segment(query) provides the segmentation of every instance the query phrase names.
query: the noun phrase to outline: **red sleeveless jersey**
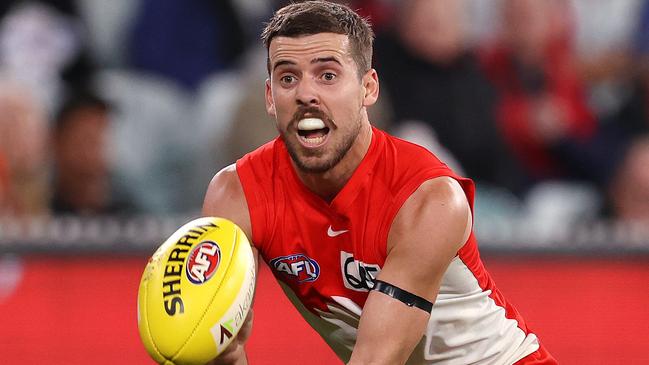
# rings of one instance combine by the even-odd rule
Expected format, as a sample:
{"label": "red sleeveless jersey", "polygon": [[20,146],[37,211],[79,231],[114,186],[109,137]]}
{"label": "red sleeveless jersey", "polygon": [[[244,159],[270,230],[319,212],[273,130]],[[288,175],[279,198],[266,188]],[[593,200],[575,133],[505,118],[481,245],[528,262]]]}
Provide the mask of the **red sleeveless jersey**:
{"label": "red sleeveless jersey", "polygon": [[[304,309],[326,320],[337,316],[341,308],[359,317],[373,282],[385,261],[388,234],[394,218],[405,201],[424,181],[442,176],[452,177],[460,183],[473,210],[474,186],[472,181],[458,176],[447,166],[424,148],[391,136],[373,127],[373,136],[368,152],[345,186],[330,203],[308,190],[296,174],[284,142],[277,138],[237,161],[236,168],[248,204],[252,228],[252,242],[285,290],[290,290],[301,303],[294,303],[307,319],[344,360],[350,352],[334,348],[331,342],[339,342],[350,351],[355,339],[354,328],[346,329],[350,338],[338,338],[319,328],[313,316],[304,313]],[[485,307],[479,301],[490,300],[495,311],[503,311],[498,326],[486,319],[489,313],[479,316],[449,313],[448,318],[436,319],[475,324],[475,331],[485,330],[476,337],[488,339],[493,327],[502,326],[512,329],[512,337],[518,338],[517,346],[524,349],[508,357],[516,361],[538,349],[538,342],[516,310],[506,302],[483,267],[477,248],[475,237],[472,233],[445,275],[435,306],[443,307],[446,296],[475,294],[476,307]],[[449,350],[452,346],[430,344],[429,353],[421,354],[422,364],[435,363],[424,359]],[[513,347],[512,343],[499,344],[496,339],[484,341],[485,357],[493,346]],[[429,330],[439,332],[437,321]],[[459,361],[472,361],[476,359],[463,357]],[[439,317],[445,317],[444,310],[439,309]],[[470,309],[468,304],[456,310]],[[449,332],[447,337],[462,335]],[[434,306],[431,322],[437,311]],[[430,333],[432,338],[440,333]]]}

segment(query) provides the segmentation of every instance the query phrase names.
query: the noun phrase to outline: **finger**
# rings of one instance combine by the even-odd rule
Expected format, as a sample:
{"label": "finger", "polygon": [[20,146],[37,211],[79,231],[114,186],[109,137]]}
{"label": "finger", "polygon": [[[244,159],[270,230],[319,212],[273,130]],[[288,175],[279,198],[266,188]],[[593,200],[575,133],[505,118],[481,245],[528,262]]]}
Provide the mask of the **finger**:
{"label": "finger", "polygon": [[251,334],[254,315],[252,310],[251,308],[241,328],[237,337],[240,342],[243,343],[247,341]]}
{"label": "finger", "polygon": [[228,346],[224,352],[219,355],[219,356],[205,365],[225,365],[238,364],[245,363],[245,356],[244,347],[242,343],[236,340]]}

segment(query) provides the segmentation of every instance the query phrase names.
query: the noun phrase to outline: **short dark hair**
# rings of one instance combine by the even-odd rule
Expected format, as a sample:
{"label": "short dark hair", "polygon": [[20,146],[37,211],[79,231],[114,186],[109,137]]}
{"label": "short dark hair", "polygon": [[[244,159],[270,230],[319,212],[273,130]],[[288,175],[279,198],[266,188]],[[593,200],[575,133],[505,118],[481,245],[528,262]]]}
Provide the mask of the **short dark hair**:
{"label": "short dark hair", "polygon": [[[295,37],[325,33],[333,33],[347,35],[350,41],[351,55],[358,67],[359,76],[371,69],[374,34],[368,20],[362,17],[345,5],[319,0],[289,4],[275,12],[263,31],[261,37],[268,52],[272,39],[278,36]],[[268,66],[270,73],[270,62]]]}
{"label": "short dark hair", "polygon": [[85,90],[75,90],[66,95],[66,96],[55,115],[53,128],[55,132],[60,132],[69,124],[70,118],[77,111],[88,108],[98,110],[102,112],[110,112],[113,108],[111,104],[93,91]]}

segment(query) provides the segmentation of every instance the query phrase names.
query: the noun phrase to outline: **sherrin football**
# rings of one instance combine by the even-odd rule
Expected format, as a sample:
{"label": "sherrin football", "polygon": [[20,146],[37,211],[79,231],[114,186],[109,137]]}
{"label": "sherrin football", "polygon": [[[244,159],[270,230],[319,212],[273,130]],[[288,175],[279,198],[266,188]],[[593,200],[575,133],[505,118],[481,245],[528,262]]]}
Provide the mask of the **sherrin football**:
{"label": "sherrin football", "polygon": [[232,222],[222,218],[204,217],[192,221],[180,228],[160,246],[150,259],[143,273],[139,287],[137,311],[139,334],[147,351],[157,363],[168,365],[183,365],[204,364],[219,355],[237,335],[250,309],[254,293],[256,272],[253,255],[249,242],[242,230]]}

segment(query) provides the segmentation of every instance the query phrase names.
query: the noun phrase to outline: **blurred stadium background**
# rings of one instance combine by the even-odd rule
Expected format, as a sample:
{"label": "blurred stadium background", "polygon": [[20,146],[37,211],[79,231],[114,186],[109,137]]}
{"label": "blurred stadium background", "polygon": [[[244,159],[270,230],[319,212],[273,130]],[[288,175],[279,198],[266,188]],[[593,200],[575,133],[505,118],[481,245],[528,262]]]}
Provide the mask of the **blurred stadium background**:
{"label": "blurred stadium background", "polygon": [[[202,196],[213,173],[276,135],[263,107],[265,52],[257,38],[265,20],[284,0],[5,0],[0,3],[0,355],[2,364],[152,364],[138,338],[135,308],[140,275],[150,254],[177,227],[199,215]],[[648,364],[649,332],[649,4],[649,0],[362,0],[346,2],[371,19],[377,36],[375,61],[382,83],[381,103],[371,110],[374,124],[429,148],[477,183],[476,230],[487,268],[561,364]],[[262,266],[255,306],[256,322],[249,348],[251,364],[330,364],[339,362],[290,307],[268,270]]]}

